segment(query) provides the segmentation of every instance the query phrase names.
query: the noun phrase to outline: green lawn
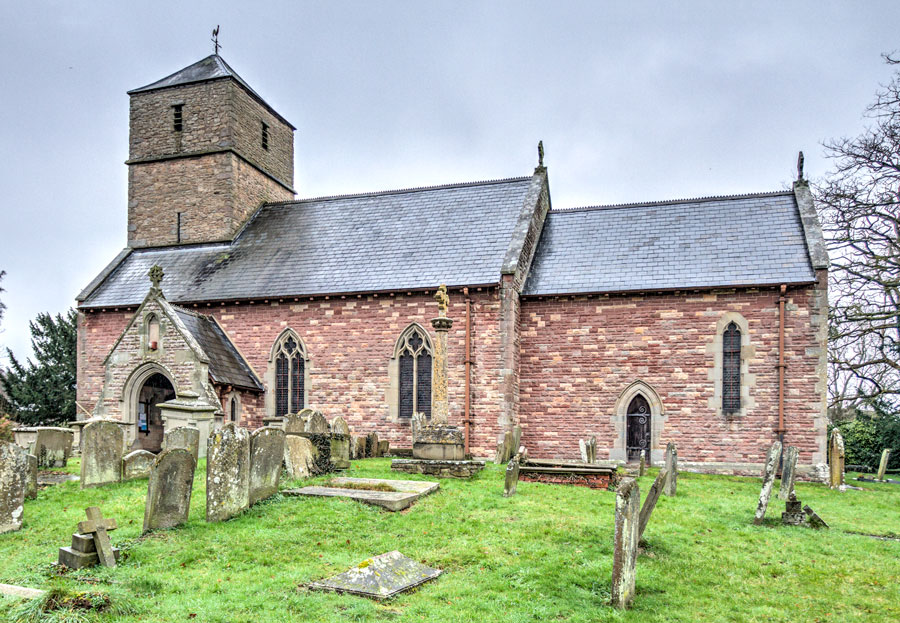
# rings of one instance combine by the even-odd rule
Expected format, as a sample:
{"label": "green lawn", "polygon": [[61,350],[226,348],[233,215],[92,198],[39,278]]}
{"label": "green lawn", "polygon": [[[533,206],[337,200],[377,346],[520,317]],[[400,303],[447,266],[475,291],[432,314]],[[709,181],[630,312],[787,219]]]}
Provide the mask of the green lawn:
{"label": "green lawn", "polygon": [[[345,500],[274,497],[226,523],[206,524],[204,462],[195,477],[190,523],[140,540],[147,480],[112,485],[82,492],[74,482],[43,489],[35,501],[26,502],[24,529],[0,536],[0,583],[107,593],[121,613],[96,616],[97,620],[148,621],[641,621],[842,621],[900,621],[900,541],[878,539],[851,533],[900,534],[900,485],[866,483],[863,491],[834,492],[821,485],[798,483],[796,493],[831,525],[831,530],[785,527],[779,524],[783,503],[773,500],[764,527],[751,525],[760,485],[759,479],[680,474],[677,498],[661,497],[645,534],[647,547],[638,560],[636,601],[632,610],[624,614],[607,607],[611,577],[614,493],[567,486],[519,483],[516,497],[502,498],[503,467],[491,465],[472,481],[441,480],[441,489],[403,513],[391,513]],[[309,592],[298,586],[340,572],[370,556],[394,549],[446,572],[441,578],[383,604],[357,597]],[[84,569],[58,578],[51,565],[90,505],[98,505],[121,526],[111,537],[126,553],[118,569]],[[398,478],[385,458],[354,462],[349,476]],[[0,597],[0,616],[12,616],[20,601]],[[656,469],[639,481],[642,493],[648,490]]]}

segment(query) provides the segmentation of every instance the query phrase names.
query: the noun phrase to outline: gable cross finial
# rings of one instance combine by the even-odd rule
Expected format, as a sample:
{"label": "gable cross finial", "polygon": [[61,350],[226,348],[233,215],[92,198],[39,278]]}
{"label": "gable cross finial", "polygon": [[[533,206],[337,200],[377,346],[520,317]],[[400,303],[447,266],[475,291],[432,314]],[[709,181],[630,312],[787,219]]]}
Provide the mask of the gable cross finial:
{"label": "gable cross finial", "polygon": [[212,32],[212,39],[211,39],[214,43],[214,51],[215,55],[218,55],[220,47],[221,47],[218,41],[218,36],[220,27],[218,24]]}
{"label": "gable cross finial", "polygon": [[799,152],[797,163],[797,177],[798,181],[802,181],[804,178],[804,173],[803,169],[804,167],[804,156],[802,151]]}
{"label": "gable cross finial", "polygon": [[152,287],[155,289],[159,289],[162,280],[164,276],[163,268],[158,265],[155,265],[149,270],[148,275],[151,281]]}
{"label": "gable cross finial", "polygon": [[435,293],[434,298],[438,303],[439,313],[439,317],[446,318],[449,302],[449,298],[447,292],[446,284],[441,284]]}
{"label": "gable cross finial", "polygon": [[543,168],[544,150],[542,140],[539,140],[538,147],[538,153],[539,161],[538,166]]}

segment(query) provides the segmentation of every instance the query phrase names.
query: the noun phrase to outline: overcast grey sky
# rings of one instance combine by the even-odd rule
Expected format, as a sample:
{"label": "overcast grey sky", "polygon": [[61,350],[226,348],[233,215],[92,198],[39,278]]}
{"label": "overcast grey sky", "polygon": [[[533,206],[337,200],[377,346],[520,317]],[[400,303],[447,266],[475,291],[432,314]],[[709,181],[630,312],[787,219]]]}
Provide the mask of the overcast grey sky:
{"label": "overcast grey sky", "polygon": [[543,138],[554,207],[777,190],[791,183],[798,149],[804,149],[810,177],[826,173],[821,141],[861,131],[863,109],[890,73],[878,54],[900,49],[900,2],[465,2],[93,2],[1,1],[0,23],[0,154],[0,270],[7,270],[0,299],[9,306],[0,327],[0,343],[22,356],[29,353],[28,321],[41,311],[60,312],[74,304],[74,297],[126,244],[128,90],[150,83],[210,54],[210,29],[221,24],[222,57],[295,127],[295,185],[301,197],[529,175],[536,163],[536,142]]}

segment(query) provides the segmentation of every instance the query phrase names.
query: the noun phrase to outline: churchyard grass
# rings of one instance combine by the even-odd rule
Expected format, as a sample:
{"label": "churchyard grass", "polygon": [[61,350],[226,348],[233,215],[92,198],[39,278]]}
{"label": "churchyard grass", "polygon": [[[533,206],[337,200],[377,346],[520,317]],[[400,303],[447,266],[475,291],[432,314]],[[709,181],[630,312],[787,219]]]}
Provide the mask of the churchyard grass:
{"label": "churchyard grass", "polygon": [[[205,523],[205,461],[201,461],[195,478],[189,524],[140,539],[147,480],[117,483],[82,491],[74,481],[41,490],[37,500],[27,502],[24,530],[0,536],[0,582],[40,588],[100,592],[129,602],[115,614],[88,615],[99,620],[134,621],[616,621],[696,622],[701,621],[900,621],[900,541],[875,539],[852,532],[894,535],[900,531],[900,485],[864,483],[865,491],[840,492],[800,482],[796,494],[833,526],[828,531],[779,525],[784,503],[774,498],[763,526],[751,525],[761,479],[680,474],[676,497],[661,497],[644,534],[647,545],[637,563],[637,591],[632,611],[618,612],[608,607],[612,561],[614,492],[520,481],[516,495],[503,498],[504,467],[491,464],[472,481],[441,479],[441,489],[398,514],[343,499],[273,497],[235,518],[221,523]],[[369,557],[396,549],[412,558],[445,571],[441,578],[383,604],[354,596],[296,590],[299,585],[339,573]],[[90,505],[96,505],[120,524],[112,539],[124,552],[117,569],[87,568],[57,577],[51,565]],[[388,459],[356,460],[346,476],[393,478]],[[18,601],[0,597],[0,616],[10,617]],[[639,482],[643,499],[658,471],[652,468]],[[328,476],[283,485],[325,484]],[[68,472],[78,473],[78,460],[69,462]]]}

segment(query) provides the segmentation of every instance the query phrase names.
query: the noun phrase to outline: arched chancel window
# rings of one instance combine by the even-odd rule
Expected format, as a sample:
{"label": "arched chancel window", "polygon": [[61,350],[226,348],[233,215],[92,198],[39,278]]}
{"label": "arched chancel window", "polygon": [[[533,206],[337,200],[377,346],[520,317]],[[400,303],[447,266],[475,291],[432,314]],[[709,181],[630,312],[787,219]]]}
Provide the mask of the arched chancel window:
{"label": "arched chancel window", "polygon": [[292,334],[286,334],[275,348],[275,371],[276,417],[282,417],[290,413],[295,413],[304,408],[304,375],[305,359],[302,347]]}
{"label": "arched chancel window", "polygon": [[731,322],[726,328],[723,335],[723,382],[722,386],[723,412],[728,413],[736,413],[740,411],[741,405],[741,389],[740,385],[741,379],[741,333],[735,322]]}
{"label": "arched chancel window", "polygon": [[414,412],[424,413],[427,418],[431,416],[431,392],[432,356],[430,340],[422,328],[417,325],[411,325],[401,336],[398,342],[396,351],[399,365],[399,418],[411,418]]}

